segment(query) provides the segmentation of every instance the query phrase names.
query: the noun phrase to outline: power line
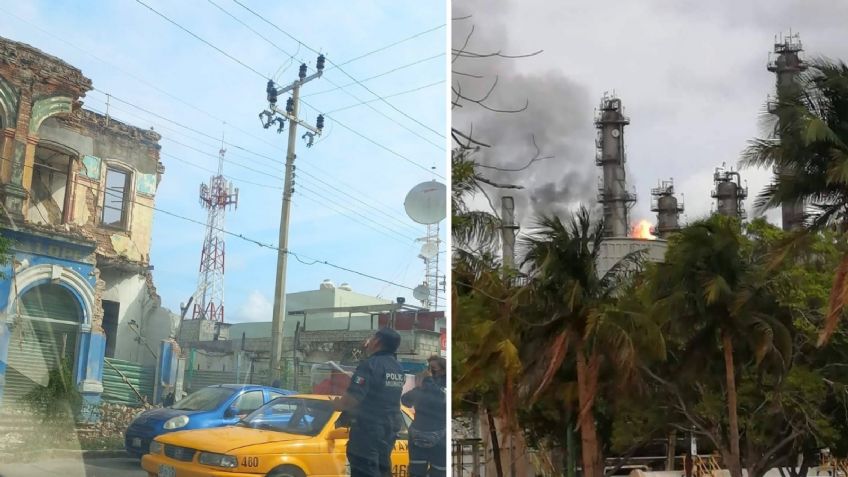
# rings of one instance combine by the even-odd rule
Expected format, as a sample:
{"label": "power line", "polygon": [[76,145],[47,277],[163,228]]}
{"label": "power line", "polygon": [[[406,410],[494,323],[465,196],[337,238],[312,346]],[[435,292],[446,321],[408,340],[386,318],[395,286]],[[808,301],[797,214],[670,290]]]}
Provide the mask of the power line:
{"label": "power line", "polygon": [[[344,92],[355,99],[361,104],[366,106],[373,111],[426,142],[432,145],[440,150],[444,150],[445,145],[436,143],[388,115],[364,101],[346,89],[343,89]],[[221,7],[212,0],[206,0],[211,4],[248,29],[260,38],[269,44],[274,48],[293,59],[293,57],[290,53],[280,47],[274,42],[263,35]],[[328,80],[332,85],[332,82]]]}
{"label": "power line", "polygon": [[[435,134],[441,138],[445,138],[445,131],[440,132],[423,123],[417,119],[398,108],[373,91],[360,81],[351,75],[339,65],[334,63],[329,59],[325,60],[353,81],[355,81],[361,87],[379,99],[385,104],[400,114]],[[321,54],[321,52],[312,48],[299,40],[260,14],[249,8],[238,0],[231,0],[255,16],[309,50],[317,54]],[[331,80],[326,80],[332,84]]]}
{"label": "power line", "polygon": [[[359,132],[354,130],[348,126],[343,124],[336,119],[333,120],[338,123],[344,128],[373,144],[376,145],[398,157],[402,158],[408,162],[414,164],[418,167],[431,173],[439,177],[444,179],[444,176],[441,175],[410,159],[386,146],[381,144]],[[194,37],[199,39],[216,50],[227,56],[231,58],[227,53],[221,50],[205,40],[202,39],[185,28],[168,18],[163,15],[158,14],[170,22],[178,26],[182,30],[187,32]],[[246,65],[237,59],[236,61],[252,71],[263,77],[263,79],[268,79],[256,70]],[[309,104],[304,101],[301,101],[305,104],[316,111],[320,112],[321,110]],[[311,51],[317,51],[300,42],[297,42],[302,45]],[[141,0],[135,0],[139,3],[146,6]],[[277,26],[272,23],[268,22],[276,28],[279,29]],[[148,6],[148,8],[157,13],[157,12]],[[232,0],[241,5],[237,0]],[[326,115],[324,116],[329,118],[332,116]],[[355,78],[351,77],[351,79],[356,80]],[[340,67],[339,71],[343,71]],[[446,137],[444,134],[442,137]]]}
{"label": "power line", "polygon": [[[331,118],[334,122],[350,132],[380,148],[408,162],[413,165],[438,177],[444,179],[444,176],[436,172],[432,169],[418,163],[412,160],[392,149],[368,137],[348,126],[330,114],[325,114],[325,118]],[[311,108],[317,112],[321,111],[301,98],[302,103]]]}
{"label": "power line", "polygon": [[[324,185],[330,189],[340,194],[356,201],[407,228],[419,232],[412,225],[364,201],[355,195],[348,193],[332,184],[309,172],[301,169],[301,173]],[[152,112],[116,97],[109,95],[109,97],[123,103],[193,132],[209,139],[217,140],[214,136]],[[246,152],[263,159],[276,166],[280,164],[275,159],[271,157],[245,148],[236,144],[224,141],[224,144]],[[173,137],[163,136],[164,139],[197,152],[204,155],[217,159],[219,157],[210,153],[185,144],[172,138]],[[244,169],[267,176],[267,172],[258,170],[235,161],[229,156],[226,161]],[[210,145],[191,137],[181,134],[185,137],[210,147]],[[277,188],[279,187],[268,186],[264,184],[260,186]],[[96,90],[102,94],[108,94],[102,91]],[[273,176],[278,179],[283,179],[278,176]],[[96,112],[104,114],[101,110]],[[248,181],[242,179],[243,183]],[[281,169],[276,170],[282,173]]]}
{"label": "power line", "polygon": [[[390,69],[390,70],[362,79],[363,82],[373,80],[410,67],[445,56],[444,52],[420,59],[404,65]],[[336,91],[345,87],[356,85],[355,81],[350,83],[344,84],[333,88],[304,95],[301,97],[310,97],[324,94]]]}
{"label": "power line", "polygon": [[[445,23],[397,41],[383,47],[378,48],[361,55],[345,61],[339,64],[339,66],[343,66],[388,49],[426,34],[440,29],[445,27]],[[331,66],[325,70],[327,71],[331,70],[337,66]]]}
{"label": "power line", "polygon": [[212,0],[206,0],[211,4],[219,10],[264,40],[275,48],[288,56],[292,60],[296,59],[293,54],[289,53],[281,48],[272,41],[257,31],[237,17],[232,14],[216,3]]}
{"label": "power line", "polygon": [[[227,121],[203,109],[184,100],[180,97],[162,89],[155,84],[144,79],[126,70],[115,64],[96,55],[89,50],[76,45],[71,42],[48,31],[8,10],[0,8],[3,12],[45,35],[69,46],[107,65],[129,77],[174,100],[206,116],[219,122]],[[277,149],[284,150],[281,146],[251,132],[228,123],[231,128],[245,135]],[[352,190],[360,192],[354,187],[339,179],[333,179]],[[390,151],[395,155],[413,163],[418,167],[423,167],[398,153]],[[311,165],[328,176],[332,175],[317,166]],[[443,176],[432,171],[428,171],[443,179]],[[385,75],[397,70],[397,69],[379,75]],[[444,53],[440,53],[436,56],[444,56]],[[375,142],[368,138],[364,138],[371,142]],[[360,137],[365,137],[360,133]]]}
{"label": "power line", "polygon": [[[300,254],[287,250],[283,250],[272,244],[265,243],[247,236],[220,228],[216,228],[218,231],[264,248],[266,248],[290,255],[305,265],[311,265],[320,264],[358,275],[367,278],[408,290],[414,290],[414,288],[367,273],[346,267],[324,260],[310,257],[304,254]],[[126,202],[145,207],[172,217],[206,227],[206,223],[195,219],[134,200],[123,198]],[[77,185],[96,190],[98,194],[102,193],[116,198],[121,196],[107,190],[103,190],[90,184],[74,180],[73,182]],[[0,160],[13,162],[11,158],[0,157]],[[28,167],[33,168],[34,166],[25,164],[24,167]],[[309,263],[303,260],[309,260]]]}
{"label": "power line", "polygon": [[[208,153],[192,146],[188,145],[172,139],[167,139],[170,141],[192,150],[201,154],[207,155],[214,158],[218,158],[214,154]],[[373,219],[367,217],[361,214],[356,214],[364,218],[389,230],[410,240],[414,240],[414,238],[403,235],[398,232],[394,229],[392,229]],[[247,169],[259,172],[261,172],[246,166],[236,163],[235,164]],[[324,196],[322,197],[332,203],[337,205],[341,205],[339,202],[330,200]],[[281,180],[283,179],[281,177],[273,176]],[[295,188],[305,187],[300,185]]]}
{"label": "power line", "polygon": [[[368,227],[375,231],[400,242],[407,244],[414,242],[414,238],[402,234],[390,228],[383,226],[383,230],[371,226],[358,221],[351,216],[335,207],[332,207],[332,209],[355,222],[359,223]],[[325,199],[320,193],[302,185],[295,185],[296,193],[300,195],[300,196],[324,207],[330,208],[327,203],[321,202]],[[343,208],[359,216],[365,217],[350,208],[344,207]],[[308,191],[311,195],[303,194],[302,190]],[[390,233],[395,235],[389,235],[386,231]]]}
{"label": "power line", "polygon": [[141,0],[134,0],[138,3],[145,7],[149,10],[167,21],[193,37],[207,45],[238,64],[253,72],[264,79],[269,79],[267,76],[251,67],[237,58],[233,56],[204,39],[194,33],[160,12],[146,4]]}
{"label": "power line", "polygon": [[[384,96],[387,98],[395,97],[415,92],[431,87],[441,84],[444,84],[445,80],[441,80],[434,82],[411,89],[388,95]],[[357,107],[365,103],[369,103],[379,101],[378,99],[373,99],[361,102],[336,109],[330,111],[324,114],[330,114],[338,112]]]}
{"label": "power line", "polygon": [[[338,212],[363,226],[367,227],[395,240],[397,236],[403,237],[404,242],[413,241],[416,238],[405,234],[374,219],[347,207],[341,202],[335,199],[328,198],[327,196],[313,190],[307,189],[319,196],[324,201],[317,201],[321,206]],[[198,153],[218,160],[218,156],[178,141],[166,136],[161,136],[166,140],[187,148]],[[345,209],[382,228],[379,229],[355,219],[344,212],[334,207],[331,207],[327,204],[338,205]],[[239,179],[242,182],[248,183],[268,188],[279,190],[283,190],[283,187],[272,186]],[[418,232],[414,227],[409,224],[400,221],[390,216],[388,217],[395,220],[411,232]],[[253,171],[265,173],[241,164],[228,158],[226,161],[237,166]],[[189,162],[168,154],[162,154],[166,156],[171,157],[203,170],[202,166]],[[309,176],[333,189],[333,186],[317,177],[307,173],[305,173]],[[350,196],[369,208],[369,204],[360,200],[354,196]],[[396,235],[388,235],[383,229],[387,230]],[[90,109],[101,114],[105,114],[91,107]],[[282,180],[283,178],[279,176],[272,176],[278,179]],[[214,173],[218,172],[207,169],[203,169]],[[378,212],[382,212],[378,209],[371,207]],[[302,185],[297,188],[305,188]]]}

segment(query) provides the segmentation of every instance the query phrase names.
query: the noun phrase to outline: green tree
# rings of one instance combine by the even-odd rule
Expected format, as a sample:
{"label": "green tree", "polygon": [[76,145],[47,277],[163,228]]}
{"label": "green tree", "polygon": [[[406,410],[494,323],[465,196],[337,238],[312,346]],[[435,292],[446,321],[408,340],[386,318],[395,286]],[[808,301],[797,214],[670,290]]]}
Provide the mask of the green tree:
{"label": "green tree", "polygon": [[[778,102],[774,112],[775,116],[774,127],[769,137],[753,140],[744,153],[742,163],[747,166],[773,168],[780,172],[757,198],[756,205],[761,210],[778,207],[784,204],[804,203],[807,207],[805,230],[809,233],[833,227],[844,234],[848,228],[848,66],[844,63],[821,59],[811,62],[809,69],[798,77],[798,82],[778,90]],[[827,315],[819,339],[820,345],[827,341],[836,329],[848,299],[848,253],[842,257],[833,279]]]}
{"label": "green tree", "polygon": [[[742,477],[742,456],[740,446],[739,395],[737,385],[737,376],[741,364],[738,357],[751,357],[757,366],[785,371],[791,358],[791,335],[783,318],[787,314],[772,299],[765,271],[757,266],[750,242],[742,235],[738,221],[717,215],[686,227],[673,237],[664,262],[658,266],[654,281],[655,304],[654,312],[666,317],[670,332],[682,343],[681,355],[672,358],[680,365],[676,373],[679,380],[695,374],[694,394],[685,395],[681,400],[699,401],[693,410],[684,405],[685,410],[702,432],[710,438],[721,452],[724,462],[733,477]],[[719,375],[719,370],[710,368],[710,357],[719,349],[723,360],[723,393],[714,392],[721,387],[710,386],[708,370]],[[712,429],[691,416],[695,413],[711,416]],[[718,411],[722,405],[727,413]],[[717,418],[724,413],[726,420]]]}
{"label": "green tree", "polygon": [[599,275],[597,267],[603,236],[603,221],[594,222],[585,208],[581,208],[566,224],[556,217],[543,217],[533,234],[524,239],[522,244],[526,249],[523,262],[529,278],[526,301],[520,314],[532,320],[522,335],[521,345],[528,355],[525,370],[530,386],[531,401],[536,400],[549,386],[560,387],[564,384],[554,379],[564,364],[573,362],[576,378],[577,398],[576,421],[580,431],[583,475],[587,477],[600,477],[604,476],[603,444],[599,438],[595,408],[605,383],[601,381],[603,369],[613,369],[622,383],[635,376],[642,350],[653,350],[654,354],[662,355],[664,348],[660,329],[642,313],[621,305],[626,302],[618,297],[626,288],[632,270],[639,262],[637,253],[627,257],[603,275]]}

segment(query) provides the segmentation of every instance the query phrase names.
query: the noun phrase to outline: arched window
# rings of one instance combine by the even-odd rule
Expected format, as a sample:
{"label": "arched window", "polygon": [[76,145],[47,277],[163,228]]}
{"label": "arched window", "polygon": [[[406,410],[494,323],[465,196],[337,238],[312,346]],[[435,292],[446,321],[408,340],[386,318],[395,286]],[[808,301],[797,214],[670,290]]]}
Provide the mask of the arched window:
{"label": "arched window", "polygon": [[15,322],[14,342],[10,345],[7,360],[6,381],[3,398],[9,402],[17,400],[37,385],[46,385],[51,371],[57,368],[63,358],[68,359],[73,364],[75,360],[77,342],[83,317],[83,311],[77,298],[64,286],[51,283],[44,283],[28,289],[20,298],[15,308],[17,316]]}

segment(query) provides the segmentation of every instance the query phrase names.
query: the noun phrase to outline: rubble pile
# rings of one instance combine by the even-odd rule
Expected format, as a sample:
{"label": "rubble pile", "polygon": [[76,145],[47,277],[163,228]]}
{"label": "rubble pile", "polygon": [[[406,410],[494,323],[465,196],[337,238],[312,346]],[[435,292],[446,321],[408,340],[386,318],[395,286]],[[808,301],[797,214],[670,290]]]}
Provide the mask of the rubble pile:
{"label": "rubble pile", "polygon": [[81,425],[78,429],[78,435],[82,438],[106,437],[109,438],[122,438],[124,432],[135,417],[142,412],[157,407],[146,403],[140,407],[133,407],[112,403],[102,403],[99,408],[99,419],[95,424]]}

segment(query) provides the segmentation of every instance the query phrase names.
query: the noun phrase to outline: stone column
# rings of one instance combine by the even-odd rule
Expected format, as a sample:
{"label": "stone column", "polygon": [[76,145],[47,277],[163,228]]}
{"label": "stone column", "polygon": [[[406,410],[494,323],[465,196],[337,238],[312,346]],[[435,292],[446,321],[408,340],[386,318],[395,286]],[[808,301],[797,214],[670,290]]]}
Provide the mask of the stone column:
{"label": "stone column", "polygon": [[[18,106],[17,121],[12,134],[13,138],[4,149],[9,152],[11,162],[9,172],[9,181],[2,185],[3,199],[6,210],[13,218],[22,219],[24,215],[26,201],[28,196],[27,189],[23,188],[24,168],[28,145],[29,126],[32,109],[31,96],[31,90],[26,91],[22,88]],[[28,79],[29,74],[24,74],[22,79]]]}
{"label": "stone column", "polygon": [[2,156],[2,163],[0,163],[0,183],[7,183],[11,175],[12,163],[12,155],[14,143],[15,129],[10,127],[8,127],[3,130],[2,148],[0,150],[0,156]]}
{"label": "stone column", "polygon": [[104,334],[92,330],[90,325],[82,325],[78,347],[76,371],[76,379],[78,390],[82,396],[83,400],[80,416],[80,421],[90,423],[99,421],[99,406],[103,389],[102,381],[106,340]]}
{"label": "stone column", "polygon": [[178,378],[177,374],[179,355],[179,348],[175,341],[170,339],[165,339],[160,342],[156,371],[154,394],[152,403],[159,404],[169,394],[175,390]]}
{"label": "stone column", "polygon": [[27,136],[24,154],[24,161],[22,167],[22,175],[20,184],[24,190],[31,191],[34,164],[36,152],[36,148],[39,142],[39,137],[32,135]]}

